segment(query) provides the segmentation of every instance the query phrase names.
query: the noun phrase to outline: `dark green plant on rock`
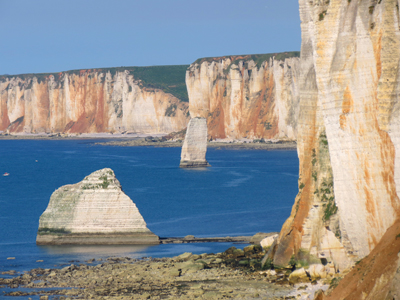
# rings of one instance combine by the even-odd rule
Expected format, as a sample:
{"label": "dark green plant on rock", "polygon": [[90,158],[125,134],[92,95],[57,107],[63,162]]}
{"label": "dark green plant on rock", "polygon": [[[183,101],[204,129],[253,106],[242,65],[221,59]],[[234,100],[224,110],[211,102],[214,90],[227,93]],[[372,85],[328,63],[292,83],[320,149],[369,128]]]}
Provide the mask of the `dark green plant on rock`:
{"label": "dark green plant on rock", "polygon": [[334,201],[330,201],[326,204],[324,204],[325,209],[324,212],[324,219],[325,221],[329,220],[331,216],[337,213],[338,209]]}
{"label": "dark green plant on rock", "polygon": [[72,233],[69,231],[64,230],[66,229],[58,228],[51,228],[43,227],[38,229],[38,235],[47,235],[45,234],[60,235]]}
{"label": "dark green plant on rock", "polygon": [[107,189],[108,185],[109,187],[110,181],[109,183],[108,179],[106,175],[103,176],[98,179],[103,180],[103,181],[100,185],[100,187],[104,188],[102,189]]}
{"label": "dark green plant on rock", "polygon": [[166,109],[165,114],[165,116],[170,117],[171,117],[175,116],[176,112],[177,106],[176,104],[172,104]]}
{"label": "dark green plant on rock", "polygon": [[327,12],[326,10],[322,12],[319,14],[319,21],[323,21],[325,16]]}

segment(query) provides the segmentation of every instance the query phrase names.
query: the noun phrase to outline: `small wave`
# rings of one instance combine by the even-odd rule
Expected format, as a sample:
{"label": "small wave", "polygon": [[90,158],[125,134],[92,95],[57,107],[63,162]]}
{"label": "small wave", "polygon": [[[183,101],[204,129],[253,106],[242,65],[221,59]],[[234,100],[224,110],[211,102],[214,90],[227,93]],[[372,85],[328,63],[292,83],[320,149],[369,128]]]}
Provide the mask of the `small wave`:
{"label": "small wave", "polygon": [[232,172],[228,173],[237,176],[242,176],[244,177],[234,179],[223,185],[225,187],[236,187],[253,178],[253,176],[249,175],[247,175],[243,176],[243,174],[235,171],[230,171]]}
{"label": "small wave", "polygon": [[0,243],[0,245],[16,245],[29,244],[33,244],[30,242],[7,242],[5,243]]}
{"label": "small wave", "polygon": [[122,155],[104,154],[102,154],[98,156],[101,156],[99,157],[106,158],[118,158],[127,159],[131,159],[134,157],[130,156]]}
{"label": "small wave", "polygon": [[145,192],[149,190],[151,188],[149,187],[144,187],[140,188],[135,188],[134,190],[137,192]]}
{"label": "small wave", "polygon": [[298,177],[298,174],[286,173],[281,173],[281,174],[294,177]]}

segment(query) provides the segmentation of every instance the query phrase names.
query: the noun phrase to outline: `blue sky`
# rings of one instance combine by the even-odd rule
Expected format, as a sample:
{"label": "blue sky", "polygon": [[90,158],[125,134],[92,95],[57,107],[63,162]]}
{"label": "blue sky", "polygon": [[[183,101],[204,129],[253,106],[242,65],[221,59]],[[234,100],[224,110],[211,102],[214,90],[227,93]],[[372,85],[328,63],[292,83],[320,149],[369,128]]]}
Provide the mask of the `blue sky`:
{"label": "blue sky", "polygon": [[190,64],[198,58],[203,57],[244,54],[268,53],[300,50],[301,39],[298,0],[111,0],[0,0],[0,26],[1,30],[0,55],[0,74],[42,73],[91,68],[126,66],[137,66]]}

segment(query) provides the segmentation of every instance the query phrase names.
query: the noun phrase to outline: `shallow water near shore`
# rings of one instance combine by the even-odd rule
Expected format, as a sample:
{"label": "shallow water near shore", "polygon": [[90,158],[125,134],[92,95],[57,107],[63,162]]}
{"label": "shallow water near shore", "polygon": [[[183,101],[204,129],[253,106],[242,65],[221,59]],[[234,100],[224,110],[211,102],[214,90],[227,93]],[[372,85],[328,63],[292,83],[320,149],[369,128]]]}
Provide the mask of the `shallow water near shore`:
{"label": "shallow water near shore", "polygon": [[[256,150],[208,149],[207,158],[212,167],[199,170],[179,169],[180,148],[130,147],[113,147],[94,145],[98,140],[87,140],[0,140],[0,173],[9,172],[9,176],[0,176],[0,272],[12,269],[19,271],[40,267],[52,267],[74,261],[83,262],[91,258],[102,259],[110,256],[147,257],[171,257],[184,252],[203,253],[220,253],[234,244],[230,243],[210,243],[176,244],[149,246],[36,246],[35,241],[39,217],[46,208],[53,191],[61,186],[78,182],[92,172],[105,167],[113,169],[125,192],[137,205],[150,230],[162,237],[182,237],[186,235],[201,237],[252,235],[258,232],[278,231],[289,215],[297,192],[298,160],[296,150],[274,151]],[[7,257],[16,257],[10,261]]]}

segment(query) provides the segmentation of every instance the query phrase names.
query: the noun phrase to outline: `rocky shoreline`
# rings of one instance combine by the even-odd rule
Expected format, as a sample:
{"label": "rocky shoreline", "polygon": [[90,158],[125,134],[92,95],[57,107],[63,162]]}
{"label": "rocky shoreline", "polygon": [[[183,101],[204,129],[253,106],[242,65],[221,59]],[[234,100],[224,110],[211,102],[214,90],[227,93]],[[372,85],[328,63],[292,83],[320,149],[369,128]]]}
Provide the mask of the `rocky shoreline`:
{"label": "rocky shoreline", "polygon": [[[28,134],[24,135],[6,134],[0,134],[0,140],[61,140],[65,139],[76,140],[83,140],[108,139],[108,142],[101,142],[95,143],[96,145],[130,147],[142,146],[165,147],[182,147],[183,143],[183,137],[177,139],[171,139],[170,135],[166,136],[162,134],[157,135],[135,134],[77,134],[73,135],[57,134]],[[274,140],[272,141],[260,139],[258,140],[235,140],[229,141],[227,140],[209,141],[206,147],[220,149],[239,149],[262,150],[293,150],[297,149],[297,144],[295,141],[287,140]],[[174,138],[177,136],[173,135]]]}
{"label": "rocky shoreline", "polygon": [[53,269],[45,269],[39,268],[27,271],[19,275],[9,271],[2,274],[13,275],[8,278],[0,278],[0,288],[6,288],[5,296],[29,296],[40,295],[42,300],[47,299],[109,299],[306,299],[320,289],[327,289],[328,285],[324,282],[307,277],[295,281],[289,276],[293,271],[289,268],[277,270],[261,270],[261,260],[266,251],[257,245],[249,245],[242,250],[232,247],[222,253],[197,255],[190,253],[185,253],[179,256],[171,258],[145,258],[139,259],[110,257],[106,260],[96,260],[92,259],[80,264],[73,264]]}
{"label": "rocky shoreline", "polygon": [[[297,149],[297,143],[293,141],[280,141],[272,142],[268,141],[258,142],[231,141],[227,142],[213,141],[209,141],[206,146],[210,148],[221,149],[238,149],[261,150],[293,150]],[[138,146],[168,147],[182,147],[183,142],[180,140],[175,141],[165,140],[162,138],[147,137],[145,138],[140,138],[132,140],[123,140],[104,142],[95,143],[96,145],[111,146],[133,147]]]}
{"label": "rocky shoreline", "polygon": [[192,236],[187,236],[183,238],[179,237],[161,237],[159,238],[160,242],[160,244],[168,244],[195,243],[216,242],[225,242],[242,243],[246,243],[246,244],[251,242],[253,237],[249,236],[226,237],[215,237],[199,238]]}

